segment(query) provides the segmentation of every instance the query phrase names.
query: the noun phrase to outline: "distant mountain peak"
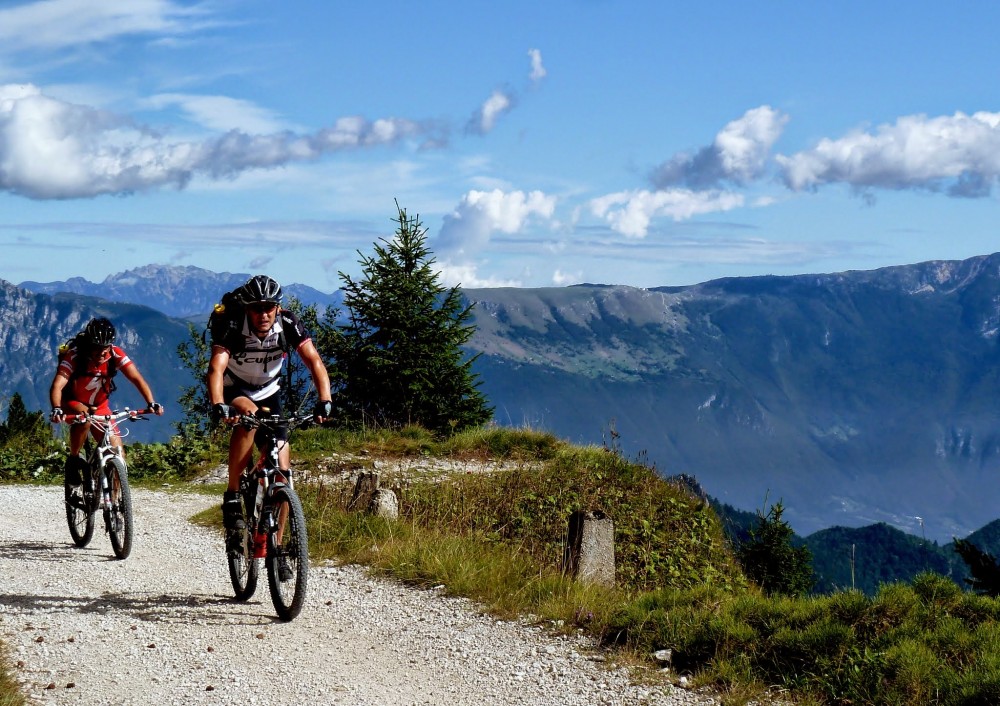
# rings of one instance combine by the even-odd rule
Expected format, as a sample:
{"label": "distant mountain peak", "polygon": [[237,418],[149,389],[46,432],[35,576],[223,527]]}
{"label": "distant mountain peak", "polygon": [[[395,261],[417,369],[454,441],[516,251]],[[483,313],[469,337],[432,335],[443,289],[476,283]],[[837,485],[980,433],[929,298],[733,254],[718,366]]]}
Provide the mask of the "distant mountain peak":
{"label": "distant mountain peak", "polygon": [[[48,294],[66,293],[97,297],[111,301],[144,305],[178,318],[192,318],[207,315],[224,293],[244,283],[251,275],[247,273],[215,272],[190,265],[150,264],[110,275],[100,283],[94,283],[80,277],[74,277],[66,281],[44,283],[25,281],[18,286],[37,293]],[[305,304],[317,305],[321,314],[327,307],[338,306],[342,299],[339,292],[328,294],[305,285],[290,283],[282,288]]]}

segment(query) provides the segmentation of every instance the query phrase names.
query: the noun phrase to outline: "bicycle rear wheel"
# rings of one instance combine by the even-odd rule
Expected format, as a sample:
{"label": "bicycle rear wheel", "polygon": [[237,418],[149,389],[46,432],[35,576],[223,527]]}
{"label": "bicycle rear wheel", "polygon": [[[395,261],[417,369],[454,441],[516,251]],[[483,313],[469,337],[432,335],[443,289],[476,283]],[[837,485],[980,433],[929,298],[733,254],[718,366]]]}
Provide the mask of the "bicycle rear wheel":
{"label": "bicycle rear wheel", "polygon": [[[76,546],[81,547],[87,546],[91,540],[94,532],[96,513],[91,510],[91,498],[84,494],[84,485],[80,484],[76,485],[70,483],[68,479],[64,479],[64,496],[66,515],[70,534]],[[88,467],[87,474],[91,473]]]}
{"label": "bicycle rear wheel", "polygon": [[226,530],[226,546],[227,560],[231,582],[236,600],[245,601],[254,595],[257,587],[259,572],[259,562],[254,557],[252,520],[249,503],[253,502],[253,498],[245,489],[241,489],[240,496],[244,522],[244,530]]}
{"label": "bicycle rear wheel", "polygon": [[269,500],[276,519],[285,516],[285,526],[279,542],[279,532],[277,526],[269,537],[266,563],[269,587],[273,605],[280,619],[286,621],[294,619],[301,611],[305,600],[309,569],[308,546],[305,521],[301,504],[294,490],[286,486],[278,486]]}
{"label": "bicycle rear wheel", "polygon": [[107,479],[111,503],[110,507],[104,510],[105,521],[115,556],[119,559],[126,559],[131,552],[133,536],[133,511],[130,490],[127,477],[127,470],[125,462],[119,458],[110,458],[105,466],[105,472]]}

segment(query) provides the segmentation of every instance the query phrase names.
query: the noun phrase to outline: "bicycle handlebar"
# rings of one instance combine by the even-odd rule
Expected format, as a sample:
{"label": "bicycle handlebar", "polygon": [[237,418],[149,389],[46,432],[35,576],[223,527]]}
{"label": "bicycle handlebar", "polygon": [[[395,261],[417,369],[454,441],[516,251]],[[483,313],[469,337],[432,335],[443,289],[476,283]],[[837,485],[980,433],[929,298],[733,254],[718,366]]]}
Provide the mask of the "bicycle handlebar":
{"label": "bicycle handlebar", "polygon": [[312,422],[314,418],[314,414],[302,415],[295,415],[288,417],[279,417],[275,415],[261,416],[257,416],[254,414],[243,414],[227,420],[230,424],[239,424],[247,428],[260,428],[273,431],[284,429],[290,430],[304,426]]}
{"label": "bicycle handlebar", "polygon": [[64,414],[62,418],[63,423],[72,424],[79,424],[89,422],[96,422],[108,424],[114,422],[127,419],[129,421],[148,420],[145,415],[156,414],[152,409],[132,410],[127,408],[121,411],[116,411],[109,414],[81,413]]}

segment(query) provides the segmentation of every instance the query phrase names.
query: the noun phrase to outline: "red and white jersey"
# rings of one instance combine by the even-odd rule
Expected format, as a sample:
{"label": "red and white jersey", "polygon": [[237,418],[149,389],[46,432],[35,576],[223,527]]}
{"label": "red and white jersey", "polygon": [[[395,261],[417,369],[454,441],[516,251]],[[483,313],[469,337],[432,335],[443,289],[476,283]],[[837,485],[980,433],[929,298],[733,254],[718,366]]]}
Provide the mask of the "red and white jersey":
{"label": "red and white jersey", "polygon": [[110,413],[108,401],[111,390],[111,378],[115,372],[132,365],[132,361],[125,351],[119,347],[113,345],[109,352],[96,359],[91,359],[72,345],[60,354],[57,374],[69,380],[63,391],[63,405],[73,400],[97,408],[99,413]]}

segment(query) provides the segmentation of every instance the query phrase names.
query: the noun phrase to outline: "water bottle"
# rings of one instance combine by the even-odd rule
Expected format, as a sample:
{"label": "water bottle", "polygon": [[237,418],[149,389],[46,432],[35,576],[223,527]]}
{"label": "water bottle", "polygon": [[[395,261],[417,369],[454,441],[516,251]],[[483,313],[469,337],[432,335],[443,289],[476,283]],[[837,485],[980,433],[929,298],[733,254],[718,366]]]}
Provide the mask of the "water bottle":
{"label": "water bottle", "polygon": [[255,532],[253,540],[253,554],[255,559],[266,558],[266,534],[258,530]]}
{"label": "water bottle", "polygon": [[259,520],[261,513],[265,491],[264,479],[262,476],[259,480],[257,490],[255,502],[255,518],[258,518],[258,528],[254,535],[253,541],[254,549],[254,558],[264,558],[266,554],[266,534],[260,530],[260,524]]}
{"label": "water bottle", "polygon": [[258,484],[255,501],[255,517],[260,517],[264,496],[264,478],[260,478]]}

